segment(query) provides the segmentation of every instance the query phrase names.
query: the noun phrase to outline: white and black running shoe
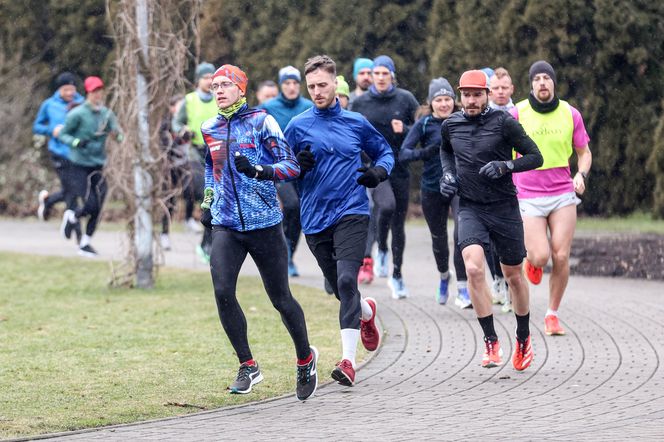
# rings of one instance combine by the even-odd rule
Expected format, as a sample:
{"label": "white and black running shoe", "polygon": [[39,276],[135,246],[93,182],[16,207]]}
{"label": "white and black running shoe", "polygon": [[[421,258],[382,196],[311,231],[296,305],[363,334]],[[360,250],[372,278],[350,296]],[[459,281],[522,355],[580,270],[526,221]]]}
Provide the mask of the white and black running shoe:
{"label": "white and black running shoe", "polygon": [[77,219],[73,210],[66,210],[63,215],[61,226],[61,232],[63,236],[67,239],[71,238],[72,231],[74,231],[79,223]]}
{"label": "white and black running shoe", "polygon": [[91,246],[89,244],[87,245],[79,248],[78,253],[81,256],[92,258],[97,257],[98,255],[97,251]]}
{"label": "white and black running shoe", "polygon": [[257,363],[254,365],[242,364],[240,365],[236,379],[229,388],[228,388],[231,394],[246,394],[251,392],[252,386],[262,381],[263,377],[261,372]]}
{"label": "white and black running shoe", "polygon": [[312,359],[307,365],[297,365],[297,376],[296,395],[299,400],[303,401],[311,397],[315,393],[318,384],[317,369],[317,362],[319,354],[317,349],[313,346],[311,346]]}

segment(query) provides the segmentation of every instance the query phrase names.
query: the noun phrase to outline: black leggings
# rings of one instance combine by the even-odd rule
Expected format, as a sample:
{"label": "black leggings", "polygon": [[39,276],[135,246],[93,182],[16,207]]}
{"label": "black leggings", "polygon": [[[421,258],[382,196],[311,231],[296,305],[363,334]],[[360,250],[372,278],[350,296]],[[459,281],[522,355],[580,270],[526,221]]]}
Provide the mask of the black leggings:
{"label": "black leggings", "polygon": [[450,201],[438,192],[431,192],[423,190],[421,192],[422,197],[421,201],[423,213],[431,234],[432,242],[432,248],[438,271],[443,274],[449,270],[449,251],[447,227],[447,223],[450,206]]}
{"label": "black leggings", "polygon": [[247,336],[247,322],[236,296],[236,288],[239,272],[247,254],[251,256],[257,266],[266,291],[274,307],[281,315],[282,320],[294,343],[298,359],[305,359],[311,354],[303,310],[291,293],[288,285],[287,252],[281,224],[267,228],[245,232],[240,232],[215,226],[212,232],[212,247],[210,259],[210,266],[216,302],[221,323],[241,363],[252,359]]}
{"label": "black leggings", "polygon": [[49,209],[54,205],[60,202],[65,202],[67,209],[75,210],[76,206],[76,196],[73,192],[72,179],[72,170],[73,166],[71,162],[67,159],[51,153],[51,161],[61,184],[61,190],[57,192],[52,193],[46,198],[45,203],[46,208]]}
{"label": "black leggings", "polygon": [[373,213],[376,219],[378,247],[383,252],[387,251],[387,237],[390,229],[392,233],[392,257],[395,277],[401,277],[401,268],[403,261],[403,255],[405,247],[405,222],[407,214],[409,198],[409,176],[402,177],[391,176],[388,180],[382,183],[374,190],[373,195],[374,209]]}
{"label": "black leggings", "polygon": [[361,314],[360,294],[357,283],[358,273],[363,258],[364,246],[366,242],[369,219],[366,215],[349,215],[344,217],[336,224],[318,233],[306,235],[306,241],[325,277],[332,287],[335,295],[340,301],[339,319],[340,329],[359,329]]}
{"label": "black leggings", "polygon": [[282,205],[283,215],[283,226],[284,232],[289,249],[291,259],[297,247],[301,232],[300,207],[300,200],[294,185],[292,182],[282,182],[277,184],[277,192]]}
{"label": "black leggings", "polygon": [[76,165],[72,165],[71,174],[71,180],[72,192],[75,198],[81,198],[83,201],[83,206],[75,209],[75,213],[77,218],[89,217],[86,227],[85,232],[88,236],[92,236],[96,230],[101,213],[102,208],[107,192],[107,185],[103,173],[102,166],[96,167],[88,167]]}

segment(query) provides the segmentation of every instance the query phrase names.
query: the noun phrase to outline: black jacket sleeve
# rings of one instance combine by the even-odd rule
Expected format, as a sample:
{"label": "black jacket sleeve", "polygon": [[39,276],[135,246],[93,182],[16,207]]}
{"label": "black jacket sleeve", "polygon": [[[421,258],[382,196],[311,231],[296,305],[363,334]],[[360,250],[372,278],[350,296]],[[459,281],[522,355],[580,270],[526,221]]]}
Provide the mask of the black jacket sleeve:
{"label": "black jacket sleeve", "polygon": [[450,173],[456,177],[456,168],[455,159],[452,146],[450,142],[449,137],[448,128],[446,122],[444,122],[441,128],[441,138],[442,138],[440,150],[440,157],[443,174]]}
{"label": "black jacket sleeve", "polygon": [[513,173],[526,171],[538,168],[543,164],[543,158],[535,142],[528,136],[520,123],[515,119],[510,117],[506,117],[503,126],[503,138],[522,156],[512,161],[514,165]]}

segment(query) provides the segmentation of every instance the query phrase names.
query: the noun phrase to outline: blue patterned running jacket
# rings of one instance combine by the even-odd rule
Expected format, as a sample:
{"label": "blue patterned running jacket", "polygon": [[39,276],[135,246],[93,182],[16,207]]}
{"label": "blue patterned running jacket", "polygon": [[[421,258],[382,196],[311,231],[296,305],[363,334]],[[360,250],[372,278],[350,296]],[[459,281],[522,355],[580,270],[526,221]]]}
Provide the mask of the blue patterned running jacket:
{"label": "blue patterned running jacket", "polygon": [[245,105],[228,120],[221,115],[209,119],[201,125],[201,130],[206,146],[205,173],[205,187],[214,189],[214,199],[211,205],[212,224],[222,226],[238,231],[250,231],[274,226],[282,221],[282,214],[277,198],[274,181],[249,178],[236,170],[233,158],[237,151],[247,157],[253,165],[272,165],[274,172],[274,180],[284,181],[297,178],[301,170],[275,119],[263,110],[249,108]]}

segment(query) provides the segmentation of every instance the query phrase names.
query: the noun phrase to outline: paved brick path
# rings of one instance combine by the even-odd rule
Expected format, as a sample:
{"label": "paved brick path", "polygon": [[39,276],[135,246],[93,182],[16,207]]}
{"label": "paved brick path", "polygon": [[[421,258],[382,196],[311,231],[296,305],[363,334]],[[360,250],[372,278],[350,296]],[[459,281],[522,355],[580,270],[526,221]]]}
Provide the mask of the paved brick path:
{"label": "paved brick path", "polygon": [[[412,295],[408,300],[392,301],[383,279],[363,289],[363,293],[378,298],[380,319],[385,333],[383,343],[377,354],[357,375],[358,383],[351,389],[332,384],[321,386],[313,399],[301,404],[292,395],[274,400],[169,419],[59,436],[64,440],[197,440],[280,440],[308,438],[342,440],[607,440],[664,440],[664,372],[659,361],[664,355],[664,283],[596,278],[572,278],[560,315],[568,336],[545,337],[542,320],[546,306],[546,276],[542,285],[531,289],[532,325],[535,361],[527,371],[518,374],[509,363],[495,369],[483,369],[478,365],[482,354],[481,331],[472,311],[437,305],[433,298],[437,277],[426,230],[420,226],[409,226],[404,274]],[[0,250],[21,250],[28,242],[28,251],[50,254],[72,254],[54,234],[55,224],[33,224],[25,225],[0,220]],[[168,265],[202,268],[193,255],[194,237],[182,234],[175,236],[175,250],[165,256]],[[295,257],[303,276],[293,282],[319,286],[323,283],[310,254],[302,248]],[[496,312],[496,327],[507,356],[511,353],[515,324],[514,316]],[[101,233],[95,244],[106,256],[117,253],[117,233]],[[250,262],[244,271],[256,273]]]}

